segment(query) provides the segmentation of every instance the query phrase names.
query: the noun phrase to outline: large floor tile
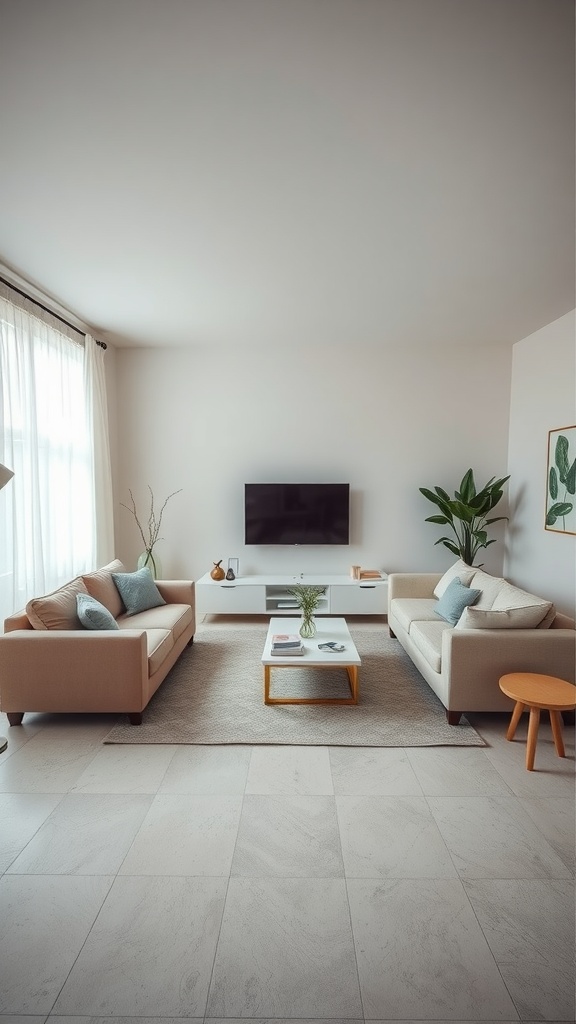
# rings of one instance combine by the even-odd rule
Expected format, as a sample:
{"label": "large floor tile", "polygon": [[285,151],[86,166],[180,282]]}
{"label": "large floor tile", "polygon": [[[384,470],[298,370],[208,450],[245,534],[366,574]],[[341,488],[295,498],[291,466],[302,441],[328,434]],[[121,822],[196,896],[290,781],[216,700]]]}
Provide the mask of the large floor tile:
{"label": "large floor tile", "polygon": [[574,978],[575,948],[574,882],[534,880],[481,881],[464,882],[466,891],[506,984],[522,1019],[574,1021],[576,1012]]}
{"label": "large floor tile", "polygon": [[38,1016],[7,1014],[0,1014],[0,1024],[43,1024],[47,1018],[44,1014]]}
{"label": "large floor tile", "polygon": [[[171,1017],[129,1016],[84,1016],[80,1015],[64,1016],[54,1014],[49,1017],[50,1024],[203,1024],[203,1017]],[[0,1024],[4,1023],[0,1016]],[[13,1023],[18,1024],[18,1020]]]}
{"label": "large floor tile", "polygon": [[10,873],[53,874],[113,875],[117,872],[148,810],[152,797],[139,795],[135,796],[69,793],[64,797],[24,850],[9,868]]}
{"label": "large floor tile", "polygon": [[159,788],[159,794],[172,793],[202,795],[208,794],[221,795],[235,795],[242,794],[245,788],[251,753],[251,746],[225,745],[216,746],[198,745],[178,747],[171,761]]}
{"label": "large floor tile", "polygon": [[5,875],[0,879],[0,1012],[7,1014],[45,1014],[49,1013],[101,907],[111,884],[112,878],[100,877],[13,876]]}
{"label": "large floor tile", "polygon": [[461,878],[567,878],[570,872],[516,799],[503,797],[430,797],[429,804]]}
{"label": "large floor tile", "polygon": [[343,877],[344,871],[334,797],[325,796],[277,796],[245,795],[232,867],[232,875],[250,877],[276,876],[281,877]]}
{"label": "large floor tile", "polygon": [[451,858],[426,801],[423,797],[369,797],[337,796],[336,800],[346,877],[395,878],[456,878],[457,874]]}
{"label": "large floor tile", "polygon": [[548,842],[573,874],[576,870],[576,809],[574,800],[570,798],[548,798],[528,798],[520,799],[520,804],[537,826]]}
{"label": "large floor tile", "polygon": [[215,948],[222,915],[226,881],[218,878],[150,878],[118,877],[54,1007],[54,1012],[68,1016],[72,1014],[106,1016],[163,1016],[196,1017],[204,1014]]}
{"label": "large floor tile", "polygon": [[564,730],[566,758],[559,758],[556,753],[549,725],[543,720],[540,727],[535,759],[534,770],[529,772],[525,768],[526,754],[526,723],[519,725],[514,741],[510,742],[500,737],[485,748],[486,755],[515,795],[522,797],[564,796],[574,798],[575,790],[575,769],[573,735],[573,729]]}
{"label": "large floor tile", "polygon": [[172,745],[104,745],[76,781],[72,788],[74,792],[90,793],[153,794],[157,792],[177,748]]}
{"label": "large floor tile", "polygon": [[328,747],[261,746],[253,747],[245,793],[272,794],[301,794],[334,795]]}
{"label": "large floor tile", "polygon": [[79,777],[94,758],[99,748],[100,741],[97,730],[79,726],[76,733],[64,728],[53,727],[39,730],[32,738],[9,757],[0,762],[0,792],[22,793],[27,792],[62,793],[69,791]]}
{"label": "large floor tile", "polygon": [[511,791],[501,775],[494,767],[488,758],[484,749],[468,748],[439,748],[412,748],[407,751],[408,758],[425,795],[429,796],[460,795],[470,796],[477,795],[511,795]]}
{"label": "large floor tile", "polygon": [[167,794],[156,796],[127,856],[120,870],[121,875],[182,875],[229,876],[238,829],[242,800],[242,796],[200,796]]}
{"label": "large floor tile", "polygon": [[4,872],[22,851],[54,809],[62,798],[61,794],[27,794],[0,794],[0,875]]}
{"label": "large floor tile", "polygon": [[336,1018],[362,1017],[362,1012],[344,880],[338,879],[257,879],[231,878],[229,886],[206,1015],[213,1017]]}
{"label": "large floor tile", "polygon": [[366,796],[387,795],[422,795],[422,790],[409,759],[408,752],[401,748],[386,748],[332,747],[329,751],[335,793],[339,795],[362,795]]}
{"label": "large floor tile", "polygon": [[460,882],[455,880],[387,880],[382,882],[354,879],[347,881],[365,1019],[384,1020],[514,1020],[518,1016]]}

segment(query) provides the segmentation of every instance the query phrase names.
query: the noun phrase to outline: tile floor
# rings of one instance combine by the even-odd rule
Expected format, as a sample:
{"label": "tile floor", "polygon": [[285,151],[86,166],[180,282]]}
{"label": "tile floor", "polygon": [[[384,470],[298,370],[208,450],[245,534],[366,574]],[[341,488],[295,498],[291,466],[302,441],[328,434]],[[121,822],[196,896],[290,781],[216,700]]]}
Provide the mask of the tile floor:
{"label": "tile floor", "polygon": [[0,714],[0,732],[9,736],[9,749],[0,756],[0,1024],[57,1024],[195,1021],[366,1021],[574,1021],[574,730],[565,730],[567,759],[556,758],[548,724],[542,724],[534,774],[524,771],[525,725],[511,744],[504,737],[508,716],[470,716],[489,745],[484,748],[391,748],[104,746],[101,742],[115,716],[27,716],[23,728],[10,729]]}

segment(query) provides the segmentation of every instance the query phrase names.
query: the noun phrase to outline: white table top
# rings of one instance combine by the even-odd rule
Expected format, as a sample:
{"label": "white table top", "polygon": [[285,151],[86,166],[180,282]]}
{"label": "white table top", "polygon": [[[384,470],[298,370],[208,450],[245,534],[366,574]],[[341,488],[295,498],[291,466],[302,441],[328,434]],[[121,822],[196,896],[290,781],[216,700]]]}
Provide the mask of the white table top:
{"label": "white table top", "polygon": [[[293,656],[271,655],[272,635],[278,633],[297,634],[300,624],[300,618],[292,616],[288,618],[271,618],[262,657],[262,664],[268,665],[321,666],[360,666],[361,660],[351,636],[345,619],[325,616],[316,618],[317,633],[313,638],[303,640],[305,652],[302,656]],[[334,641],[345,645],[345,651],[332,653],[319,650],[317,645],[328,641]]]}

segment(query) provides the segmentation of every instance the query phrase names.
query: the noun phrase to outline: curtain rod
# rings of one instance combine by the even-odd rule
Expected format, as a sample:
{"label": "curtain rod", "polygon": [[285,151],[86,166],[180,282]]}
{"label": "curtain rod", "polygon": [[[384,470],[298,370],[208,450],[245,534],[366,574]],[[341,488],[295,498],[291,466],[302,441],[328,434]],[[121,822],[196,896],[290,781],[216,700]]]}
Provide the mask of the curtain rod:
{"label": "curtain rod", "polygon": [[[86,333],[46,306],[14,285],[13,283],[1,276],[0,281],[17,293],[70,328],[85,338]],[[95,339],[97,345],[105,351],[107,350],[107,344],[99,340]]]}

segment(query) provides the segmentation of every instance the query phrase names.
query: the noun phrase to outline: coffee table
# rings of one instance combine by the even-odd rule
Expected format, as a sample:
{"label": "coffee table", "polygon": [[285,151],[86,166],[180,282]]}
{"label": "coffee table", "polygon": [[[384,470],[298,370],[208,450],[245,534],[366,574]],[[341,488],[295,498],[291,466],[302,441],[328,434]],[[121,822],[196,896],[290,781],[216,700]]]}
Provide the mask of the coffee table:
{"label": "coffee table", "polygon": [[[281,633],[293,634],[298,632],[300,621],[297,617],[271,618],[261,661],[264,667],[264,704],[357,704],[359,697],[358,670],[361,660],[351,636],[345,618],[322,617],[316,620],[317,632],[314,638],[303,640],[305,652],[302,656],[277,656],[271,654],[272,634]],[[336,668],[346,669],[351,696],[343,697],[310,698],[298,697],[270,697],[270,676],[272,668]],[[344,645],[345,650],[341,652],[331,653],[317,649],[318,645],[331,640]]]}

